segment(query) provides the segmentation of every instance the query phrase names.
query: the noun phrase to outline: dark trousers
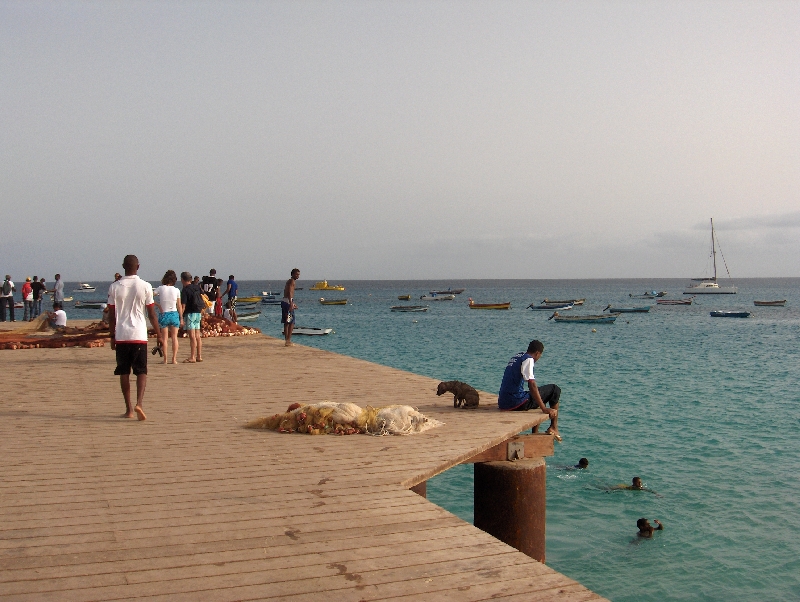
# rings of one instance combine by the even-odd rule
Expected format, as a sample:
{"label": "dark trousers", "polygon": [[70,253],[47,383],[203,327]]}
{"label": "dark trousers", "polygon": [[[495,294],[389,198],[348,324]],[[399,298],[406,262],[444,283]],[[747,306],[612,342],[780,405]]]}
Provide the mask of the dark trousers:
{"label": "dark trousers", "polygon": [[6,307],[8,307],[10,315],[10,320],[15,322],[15,317],[14,302],[13,295],[8,297],[0,297],[0,321],[5,322],[6,320]]}
{"label": "dark trousers", "polygon": [[[561,392],[560,388],[554,384],[548,384],[537,388],[545,406],[551,407],[551,408],[558,404]],[[527,401],[514,409],[516,411],[525,411],[533,409],[539,409],[539,407],[535,400],[532,399],[529,394]]]}

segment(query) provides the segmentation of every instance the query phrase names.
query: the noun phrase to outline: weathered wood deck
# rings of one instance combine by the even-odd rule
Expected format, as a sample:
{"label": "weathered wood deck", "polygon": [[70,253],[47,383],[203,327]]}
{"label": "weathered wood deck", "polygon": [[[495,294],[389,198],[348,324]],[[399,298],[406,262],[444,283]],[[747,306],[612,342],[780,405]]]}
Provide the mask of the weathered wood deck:
{"label": "weathered wood deck", "polygon": [[[443,600],[602,600],[579,584],[520,553],[408,490],[411,486],[514,435],[535,422],[533,414],[453,410],[451,396],[436,398],[433,380],[300,345],[286,350],[280,341],[262,336],[206,341],[203,364],[160,365],[151,361],[145,405],[148,421],[122,420],[123,405],[110,348],[0,351],[0,600],[59,601],[136,599],[163,600]],[[379,405],[403,402],[445,422],[445,426],[417,436],[396,437],[284,435],[241,428],[250,419],[284,410],[290,402],[327,400]],[[182,341],[181,359],[189,344]]]}

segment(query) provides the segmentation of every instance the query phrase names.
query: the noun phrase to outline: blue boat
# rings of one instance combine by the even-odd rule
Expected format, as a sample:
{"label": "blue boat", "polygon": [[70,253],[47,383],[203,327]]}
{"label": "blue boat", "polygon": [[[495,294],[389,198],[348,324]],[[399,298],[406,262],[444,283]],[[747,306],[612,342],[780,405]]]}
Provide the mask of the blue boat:
{"label": "blue boat", "polygon": [[718,317],[741,318],[747,318],[751,316],[751,313],[746,311],[727,311],[717,310],[715,311],[711,311],[710,314],[711,317]]}
{"label": "blue boat", "polygon": [[603,311],[609,310],[612,313],[644,313],[649,312],[651,306],[629,307],[613,307],[609,304]]}

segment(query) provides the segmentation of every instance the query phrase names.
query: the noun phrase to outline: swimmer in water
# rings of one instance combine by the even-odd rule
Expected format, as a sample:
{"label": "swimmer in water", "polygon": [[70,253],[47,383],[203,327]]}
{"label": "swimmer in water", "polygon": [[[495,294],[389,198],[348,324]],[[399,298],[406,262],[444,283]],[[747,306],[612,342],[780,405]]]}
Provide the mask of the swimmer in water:
{"label": "swimmer in water", "polygon": [[664,527],[660,521],[656,519],[653,521],[659,526],[653,527],[646,518],[640,518],[637,522],[637,528],[640,530],[637,532],[637,536],[643,538],[652,538],[655,531],[663,530]]}
{"label": "swimmer in water", "polygon": [[589,462],[587,458],[581,458],[578,464],[571,466],[560,466],[556,467],[556,470],[572,471],[576,470],[580,470],[588,468]]}
{"label": "swimmer in water", "polygon": [[658,497],[661,497],[654,490],[644,487],[644,486],[639,476],[633,477],[631,485],[620,484],[606,488],[606,492],[609,493],[613,491],[625,490],[644,491],[649,492],[654,494]]}

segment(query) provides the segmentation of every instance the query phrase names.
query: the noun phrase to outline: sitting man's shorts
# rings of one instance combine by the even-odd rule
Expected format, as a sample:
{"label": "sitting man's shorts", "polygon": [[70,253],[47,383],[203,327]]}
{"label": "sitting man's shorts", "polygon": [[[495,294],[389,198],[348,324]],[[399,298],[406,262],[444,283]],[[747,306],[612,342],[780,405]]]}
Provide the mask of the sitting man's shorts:
{"label": "sitting man's shorts", "polygon": [[286,324],[294,323],[295,316],[294,315],[294,311],[290,309],[290,304],[284,301],[281,301],[281,310],[282,312],[281,323]]}
{"label": "sitting man's shorts", "polygon": [[[556,406],[559,402],[561,391],[557,385],[553,384],[549,384],[537,388],[544,404],[552,408]],[[513,411],[525,411],[533,409],[539,409],[538,403],[530,397],[530,393],[528,396],[527,401],[519,406],[513,408]]]}
{"label": "sitting man's shorts", "polygon": [[135,375],[147,374],[147,343],[122,343],[115,346],[117,364],[114,375],[129,375],[132,370]]}
{"label": "sitting man's shorts", "polygon": [[171,326],[176,327],[180,327],[180,320],[179,315],[177,311],[173,311],[169,312],[165,312],[160,314],[158,320],[160,328],[165,328]]}
{"label": "sitting man's shorts", "polygon": [[184,317],[185,330],[189,331],[192,330],[200,330],[201,318],[201,313],[186,313]]}

